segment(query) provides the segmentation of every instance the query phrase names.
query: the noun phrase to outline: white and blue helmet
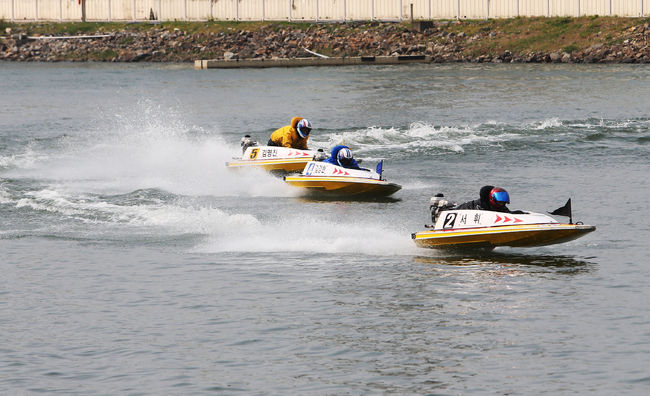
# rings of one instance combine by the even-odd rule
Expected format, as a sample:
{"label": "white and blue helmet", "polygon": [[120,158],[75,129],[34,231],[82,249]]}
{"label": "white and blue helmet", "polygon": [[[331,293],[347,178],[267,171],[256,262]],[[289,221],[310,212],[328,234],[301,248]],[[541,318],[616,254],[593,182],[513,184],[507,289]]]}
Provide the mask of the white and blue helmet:
{"label": "white and blue helmet", "polygon": [[337,156],[337,160],[338,164],[345,167],[351,164],[353,159],[353,155],[350,149],[348,148],[341,148],[338,153]]}
{"label": "white and blue helmet", "polygon": [[306,138],[309,134],[312,128],[310,121],[306,119],[301,119],[298,123],[296,127],[298,133],[302,138]]}

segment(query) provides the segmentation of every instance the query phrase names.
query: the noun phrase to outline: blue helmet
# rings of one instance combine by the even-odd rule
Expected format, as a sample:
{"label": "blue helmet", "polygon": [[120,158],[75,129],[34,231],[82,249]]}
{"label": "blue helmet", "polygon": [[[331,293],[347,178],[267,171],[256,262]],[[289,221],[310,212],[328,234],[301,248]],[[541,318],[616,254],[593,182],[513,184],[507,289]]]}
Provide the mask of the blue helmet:
{"label": "blue helmet", "polygon": [[510,203],[509,194],[505,189],[498,187],[494,187],[490,192],[490,204],[494,207],[502,207]]}
{"label": "blue helmet", "polygon": [[298,133],[302,138],[306,138],[309,134],[312,128],[310,121],[306,119],[301,119],[298,123],[296,127]]}
{"label": "blue helmet", "polygon": [[337,155],[337,161],[341,166],[345,167],[351,165],[353,160],[353,155],[350,149],[345,147],[340,149]]}

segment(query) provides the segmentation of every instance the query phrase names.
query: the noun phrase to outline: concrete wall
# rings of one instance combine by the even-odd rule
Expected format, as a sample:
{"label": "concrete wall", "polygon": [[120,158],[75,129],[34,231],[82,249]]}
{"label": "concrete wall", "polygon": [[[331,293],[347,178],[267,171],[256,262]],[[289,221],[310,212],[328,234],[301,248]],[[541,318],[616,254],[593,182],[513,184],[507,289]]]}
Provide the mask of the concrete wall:
{"label": "concrete wall", "polygon": [[[139,21],[148,20],[152,11],[156,20],[186,20],[190,21],[221,20],[259,21],[264,20],[291,21],[330,21],[371,20],[394,21],[414,19],[466,19],[505,18],[520,16],[560,16],[609,15],[634,17],[650,15],[650,0],[86,0],[86,20],[91,21]],[[9,21],[79,21],[82,15],[80,0],[0,0],[0,18]]]}

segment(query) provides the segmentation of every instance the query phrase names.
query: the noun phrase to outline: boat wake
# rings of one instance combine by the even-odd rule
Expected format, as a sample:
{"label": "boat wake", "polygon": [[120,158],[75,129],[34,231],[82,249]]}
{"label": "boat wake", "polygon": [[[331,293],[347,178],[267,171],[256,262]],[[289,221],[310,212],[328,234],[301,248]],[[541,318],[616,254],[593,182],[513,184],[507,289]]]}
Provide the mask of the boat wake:
{"label": "boat wake", "polygon": [[209,236],[193,250],[202,253],[235,252],[292,252],[304,254],[322,254],[341,253],[390,256],[413,255],[421,253],[408,239],[408,232],[391,226],[369,222],[361,223],[353,221],[347,222],[335,221],[319,218],[306,219],[301,217],[288,216],[281,219],[253,227],[243,227],[227,234]]}
{"label": "boat wake", "polygon": [[590,118],[585,120],[562,120],[558,118],[551,118],[538,121],[532,121],[519,124],[491,121],[487,120],[476,124],[458,125],[435,125],[416,121],[405,127],[372,127],[353,130],[329,131],[314,135],[312,139],[317,146],[325,149],[344,142],[354,150],[356,156],[369,160],[389,159],[400,160],[411,158],[415,155],[434,155],[457,154],[495,150],[529,149],[537,146],[543,151],[545,146],[560,147],[591,144],[595,141],[605,141],[613,144],[635,142],[645,145],[649,136],[647,132],[650,127],[650,119],[611,120]]}

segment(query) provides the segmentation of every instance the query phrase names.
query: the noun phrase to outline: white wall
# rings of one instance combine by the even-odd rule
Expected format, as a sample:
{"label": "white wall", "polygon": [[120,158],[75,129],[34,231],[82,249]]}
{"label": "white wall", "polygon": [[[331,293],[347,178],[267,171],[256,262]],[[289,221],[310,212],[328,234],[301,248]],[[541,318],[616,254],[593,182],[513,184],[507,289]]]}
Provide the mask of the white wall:
{"label": "white wall", "polygon": [[[634,17],[650,15],[650,0],[86,0],[86,18],[90,21],[139,21],[148,20],[152,9],[157,20],[186,20],[190,21],[225,20],[259,21],[263,20],[290,21],[317,21],[372,20],[393,21],[415,19],[466,19],[505,18],[520,16],[560,16],[609,15]],[[67,21],[81,19],[81,6],[77,0],[0,0],[0,18],[9,21],[33,20]]]}

